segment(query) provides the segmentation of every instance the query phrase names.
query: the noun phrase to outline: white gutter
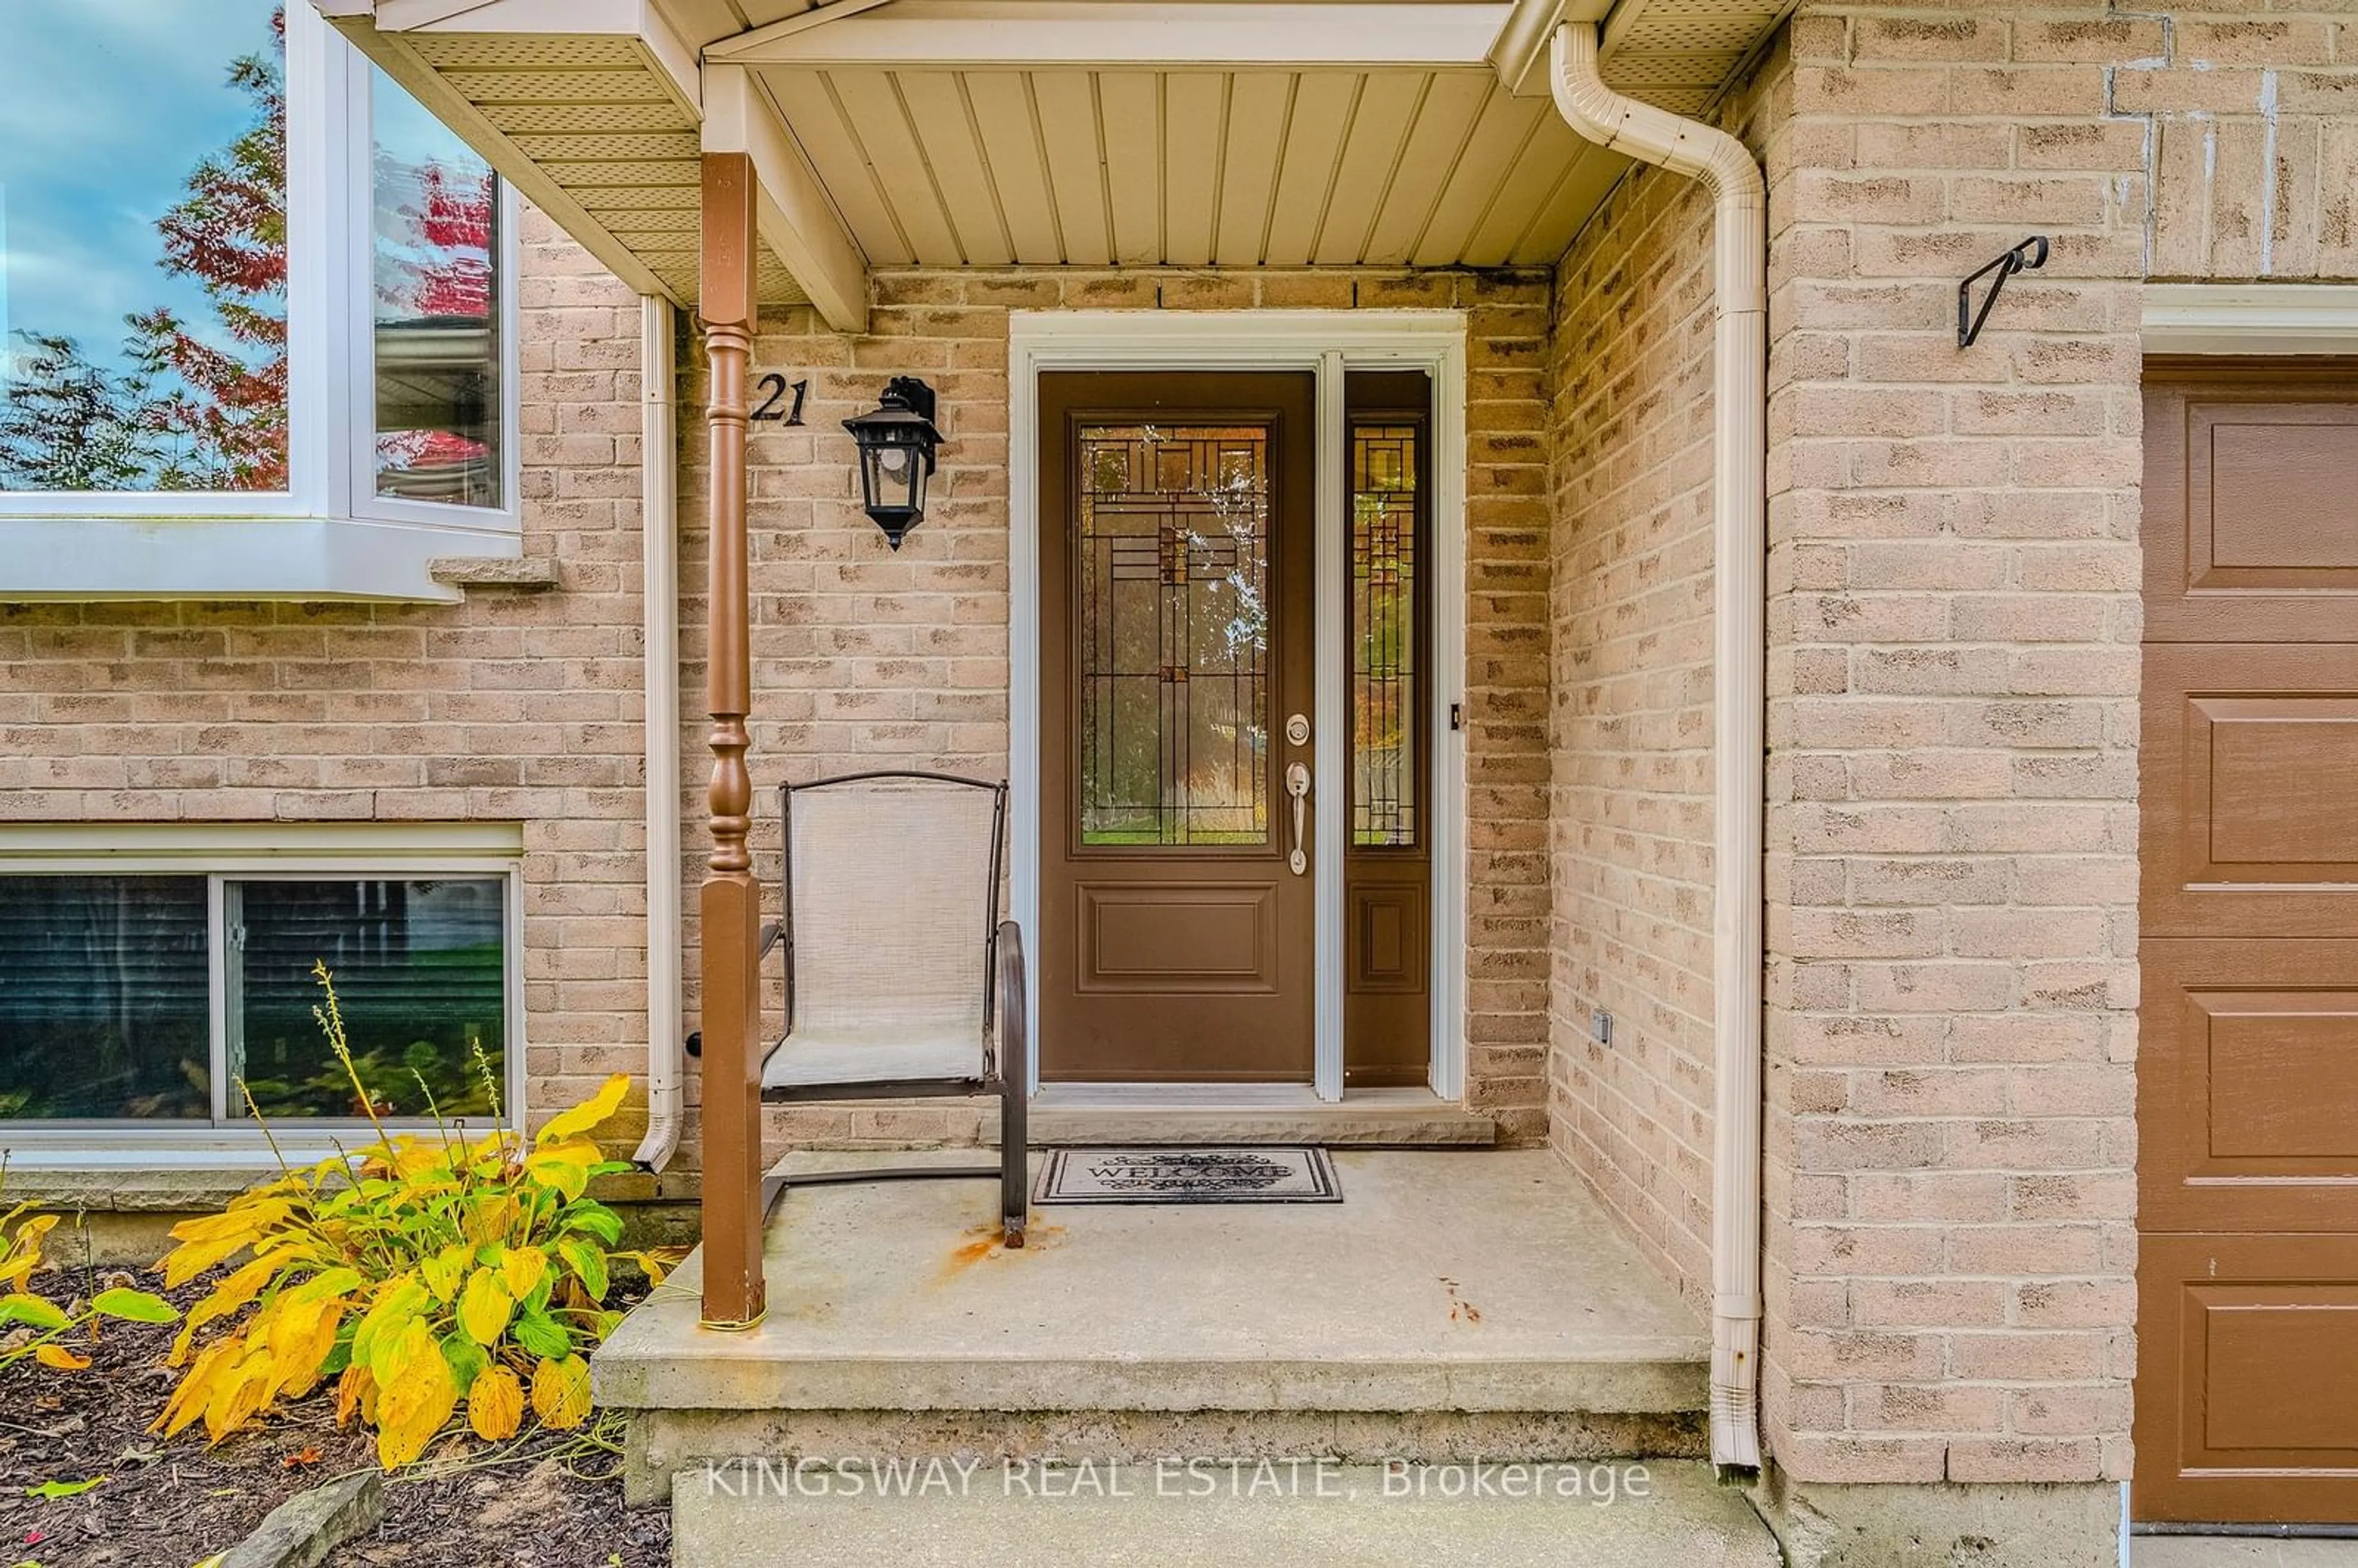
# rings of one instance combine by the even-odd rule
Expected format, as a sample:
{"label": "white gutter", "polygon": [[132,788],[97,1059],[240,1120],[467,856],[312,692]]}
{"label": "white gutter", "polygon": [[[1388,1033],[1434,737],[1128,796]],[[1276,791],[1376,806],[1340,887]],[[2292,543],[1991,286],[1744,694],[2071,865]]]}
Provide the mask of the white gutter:
{"label": "white gutter", "polygon": [[1758,1403],[1761,1287],[1762,1037],[1766,514],[1766,190],[1760,166],[1740,141],[1714,127],[1615,93],[1601,79],[1596,28],[1567,23],[1553,34],[1551,79],[1556,107],[1574,130],[1600,146],[1704,182],[1714,200],[1714,747],[1713,1314],[1710,1444],[1714,1465],[1757,1470],[1760,1462]]}
{"label": "white gutter", "polygon": [[684,1053],[682,981],[682,835],[679,756],[677,503],[673,307],[667,298],[642,295],[641,429],[644,726],[644,806],[649,1116],[646,1134],[632,1159],[649,1171],[661,1172],[677,1152],[684,1121]]}

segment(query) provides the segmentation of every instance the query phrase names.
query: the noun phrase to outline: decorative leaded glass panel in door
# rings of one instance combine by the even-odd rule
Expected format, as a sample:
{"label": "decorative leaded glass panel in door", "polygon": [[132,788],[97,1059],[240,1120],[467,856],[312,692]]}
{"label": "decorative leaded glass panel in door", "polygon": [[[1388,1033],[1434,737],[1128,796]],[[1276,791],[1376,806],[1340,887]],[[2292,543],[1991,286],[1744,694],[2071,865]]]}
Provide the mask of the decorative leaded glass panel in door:
{"label": "decorative leaded glass panel in door", "polygon": [[1152,372],[1044,373],[1040,378],[1040,867],[1037,1042],[1043,1079],[1054,1082],[1309,1082],[1313,1065],[1316,820],[1314,707],[1314,381],[1308,373]]}
{"label": "decorative leaded glass panel in door", "polygon": [[1417,632],[1418,427],[1356,421],[1352,429],[1352,530],[1350,557],[1352,697],[1354,707],[1352,843],[1360,847],[1404,848],[1416,843]]}
{"label": "decorative leaded glass panel in door", "polygon": [[1270,476],[1269,432],[1250,426],[1135,424],[1084,425],[1078,434],[1078,535],[1081,841],[1088,846],[1260,844],[1268,838]]}

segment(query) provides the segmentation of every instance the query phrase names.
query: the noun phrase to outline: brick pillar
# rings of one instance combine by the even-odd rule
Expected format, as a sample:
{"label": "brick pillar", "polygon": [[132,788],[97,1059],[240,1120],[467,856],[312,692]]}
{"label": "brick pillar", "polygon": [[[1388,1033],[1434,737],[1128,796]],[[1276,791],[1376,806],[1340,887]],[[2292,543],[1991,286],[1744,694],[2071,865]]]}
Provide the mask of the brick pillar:
{"label": "brick pillar", "polygon": [[[1791,1481],[2105,1483],[2126,1476],[2132,1354],[2136,729],[2138,678],[2139,297],[2147,208],[2143,124],[2111,117],[2105,69],[2159,25],[2087,14],[1808,7],[1791,25],[1790,167],[1772,171],[1771,744],[1766,1413],[1775,1463]],[[2012,282],[1974,349],[1954,343],[1957,281],[2033,232],[2054,241],[2047,269]],[[2048,1563],[2099,1561],[2116,1498],[2087,1485],[2077,1545],[2057,1536]]]}

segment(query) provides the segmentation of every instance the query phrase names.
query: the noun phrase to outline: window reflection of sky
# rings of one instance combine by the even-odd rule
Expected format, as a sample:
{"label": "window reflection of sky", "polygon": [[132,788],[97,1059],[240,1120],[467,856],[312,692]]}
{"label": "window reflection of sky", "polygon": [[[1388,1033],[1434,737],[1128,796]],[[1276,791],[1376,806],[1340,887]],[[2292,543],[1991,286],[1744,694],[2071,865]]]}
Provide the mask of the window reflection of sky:
{"label": "window reflection of sky", "polygon": [[372,133],[377,156],[403,167],[414,168],[438,162],[455,173],[466,173],[479,178],[486,168],[481,160],[454,134],[380,70],[372,69],[373,121]]}
{"label": "window reflection of sky", "polygon": [[157,265],[162,250],[155,222],[186,192],[187,177],[200,159],[224,146],[252,123],[253,100],[227,84],[228,69],[238,56],[271,49],[272,0],[0,0],[0,329],[73,337],[93,362],[121,369],[124,315],[168,305],[200,337],[219,341],[217,326],[196,279],[168,276]]}

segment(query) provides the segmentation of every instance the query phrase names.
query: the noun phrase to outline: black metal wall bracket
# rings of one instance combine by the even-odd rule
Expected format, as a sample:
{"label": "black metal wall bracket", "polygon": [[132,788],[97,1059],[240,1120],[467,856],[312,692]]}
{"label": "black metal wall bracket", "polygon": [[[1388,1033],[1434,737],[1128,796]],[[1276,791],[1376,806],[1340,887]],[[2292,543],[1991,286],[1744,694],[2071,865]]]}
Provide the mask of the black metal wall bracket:
{"label": "black metal wall bracket", "polygon": [[[2006,280],[2018,272],[2043,267],[2049,257],[2050,244],[2045,235],[2032,235],[1971,276],[1958,286],[1957,344],[1961,350],[1974,345]],[[1972,289],[1975,283],[1996,275],[1977,311],[1973,308]]]}

